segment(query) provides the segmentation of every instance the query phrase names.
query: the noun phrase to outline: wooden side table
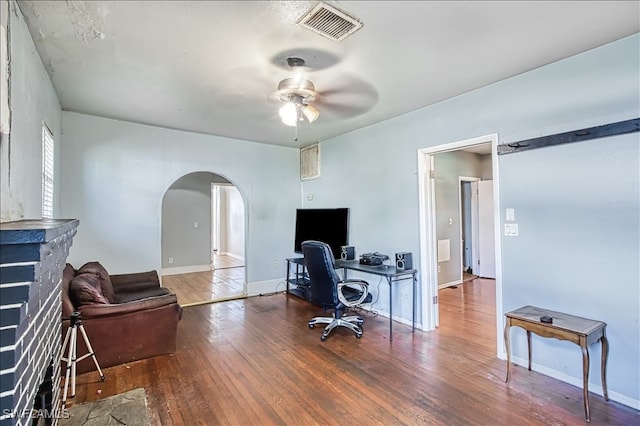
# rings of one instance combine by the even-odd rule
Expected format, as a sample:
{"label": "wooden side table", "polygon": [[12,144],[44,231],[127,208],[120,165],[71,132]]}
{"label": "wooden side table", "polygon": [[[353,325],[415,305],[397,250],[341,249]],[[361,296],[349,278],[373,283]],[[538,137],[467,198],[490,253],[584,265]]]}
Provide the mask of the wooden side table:
{"label": "wooden side table", "polygon": [[[510,327],[515,325],[527,331],[528,355],[528,370],[531,371],[532,350],[531,345],[531,332],[543,337],[550,337],[573,342],[581,347],[583,358],[583,395],[586,421],[590,423],[590,413],[588,392],[589,360],[588,345],[600,341],[602,346],[601,371],[601,376],[604,399],[609,401],[606,383],[606,368],[609,346],[605,333],[606,323],[531,306],[526,306],[516,310],[506,313],[506,322],[504,332],[504,338],[507,355],[507,372],[506,383],[510,382],[511,372]],[[545,323],[540,320],[542,316],[552,317],[552,323]]]}

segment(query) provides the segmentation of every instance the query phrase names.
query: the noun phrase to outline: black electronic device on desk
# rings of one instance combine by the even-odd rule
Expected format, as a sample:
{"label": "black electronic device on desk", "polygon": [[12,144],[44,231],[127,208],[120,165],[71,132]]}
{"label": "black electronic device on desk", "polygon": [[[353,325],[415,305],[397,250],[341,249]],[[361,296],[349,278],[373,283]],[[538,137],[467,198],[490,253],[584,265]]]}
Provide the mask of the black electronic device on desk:
{"label": "black electronic device on desk", "polygon": [[373,253],[365,253],[361,255],[359,262],[360,264],[372,266],[378,266],[383,265],[384,261],[390,258],[386,255],[375,252]]}

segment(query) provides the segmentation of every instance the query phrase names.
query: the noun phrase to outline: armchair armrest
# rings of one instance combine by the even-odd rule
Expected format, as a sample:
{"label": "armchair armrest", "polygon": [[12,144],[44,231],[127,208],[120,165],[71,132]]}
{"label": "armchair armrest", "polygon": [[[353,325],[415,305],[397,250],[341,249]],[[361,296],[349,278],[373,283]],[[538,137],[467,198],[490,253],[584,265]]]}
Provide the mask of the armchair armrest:
{"label": "armchair armrest", "polygon": [[147,298],[119,304],[107,304],[85,305],[78,308],[83,320],[89,320],[92,318],[105,317],[114,315],[117,316],[130,313],[148,310],[168,305],[175,304],[180,308],[177,302],[177,298],[175,294],[165,295]]}
{"label": "armchair armrest", "polygon": [[158,275],[156,271],[150,271],[148,272],[136,273],[112,275],[109,276],[115,293],[126,293],[137,292],[160,287],[160,283]]}
{"label": "armchair armrest", "polygon": [[[338,300],[346,306],[355,306],[360,304],[364,302],[368,295],[368,288],[369,284],[365,281],[356,279],[346,279],[348,280],[343,280],[338,283]],[[360,287],[361,294],[359,298],[355,300],[348,300],[344,294],[343,291],[344,288],[349,286],[354,285]]]}

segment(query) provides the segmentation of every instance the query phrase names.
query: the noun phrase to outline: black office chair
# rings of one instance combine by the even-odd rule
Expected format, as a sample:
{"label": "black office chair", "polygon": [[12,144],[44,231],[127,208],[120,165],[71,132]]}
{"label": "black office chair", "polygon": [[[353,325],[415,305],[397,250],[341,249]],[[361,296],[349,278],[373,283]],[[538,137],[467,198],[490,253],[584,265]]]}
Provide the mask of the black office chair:
{"label": "black office chair", "polygon": [[[342,280],[335,271],[334,257],[331,249],[327,244],[317,241],[304,241],[302,247],[306,267],[310,280],[310,286],[311,302],[319,305],[326,309],[333,309],[335,314],[331,317],[315,317],[308,321],[309,328],[313,328],[317,324],[328,324],[325,328],[321,337],[322,341],[326,340],[331,331],[338,326],[346,327],[354,331],[357,338],[361,337],[363,332],[361,327],[364,321],[363,317],[357,316],[342,317],[343,310],[371,300],[371,296],[368,292],[368,285],[366,281],[354,279]],[[356,290],[350,286],[360,287]]]}

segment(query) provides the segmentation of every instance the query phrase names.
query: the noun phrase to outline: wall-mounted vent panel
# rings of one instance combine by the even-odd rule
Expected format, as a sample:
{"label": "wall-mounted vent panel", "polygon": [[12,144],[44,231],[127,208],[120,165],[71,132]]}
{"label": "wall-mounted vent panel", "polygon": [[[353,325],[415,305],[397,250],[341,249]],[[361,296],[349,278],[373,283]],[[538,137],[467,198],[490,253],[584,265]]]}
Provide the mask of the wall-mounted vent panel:
{"label": "wall-mounted vent panel", "polygon": [[308,180],[320,177],[320,151],[319,144],[317,143],[300,149],[300,176],[301,180]]}
{"label": "wall-mounted vent panel", "polygon": [[335,41],[341,41],[362,27],[364,25],[355,18],[336,8],[325,3],[320,2],[307,13],[298,20],[298,24],[316,33]]}

